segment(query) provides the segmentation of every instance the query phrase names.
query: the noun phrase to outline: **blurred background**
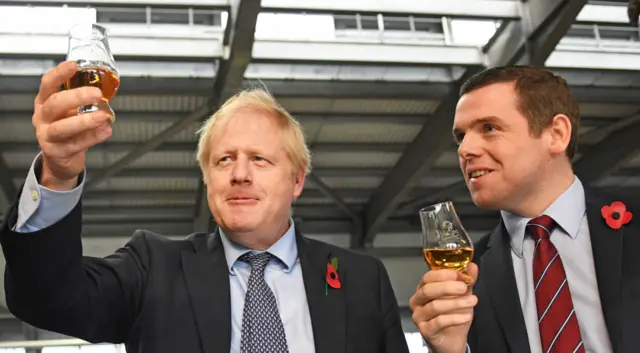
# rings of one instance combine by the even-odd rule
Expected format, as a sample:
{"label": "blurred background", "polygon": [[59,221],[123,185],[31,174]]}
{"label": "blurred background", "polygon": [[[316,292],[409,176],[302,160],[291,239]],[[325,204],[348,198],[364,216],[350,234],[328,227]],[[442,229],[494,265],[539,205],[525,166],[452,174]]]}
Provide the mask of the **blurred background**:
{"label": "blurred background", "polygon": [[[0,1],[0,214],[6,210],[16,194],[38,149],[30,118],[41,75],[66,58],[68,27],[78,22],[95,22],[108,28],[109,42],[120,73],[121,87],[111,104],[117,115],[112,139],[88,152],[88,181],[84,195],[84,250],[86,255],[106,256],[125,243],[136,228],[145,228],[173,237],[197,231],[210,231],[213,227],[194,153],[199,125],[223,100],[243,87],[265,87],[302,123],[313,154],[313,171],[294,209],[295,221],[306,236],[380,257],[389,271],[402,313],[403,323],[412,352],[426,352],[412,322],[407,302],[427,267],[422,257],[418,208],[444,200],[454,200],[463,225],[475,240],[491,231],[499,216],[473,206],[458,168],[456,149],[450,134],[458,87],[467,77],[487,67],[518,63],[545,66],[567,79],[579,101],[583,119],[575,171],[582,181],[603,189],[615,189],[632,197],[640,197],[640,44],[636,1],[536,0],[136,0],[105,1],[42,0],[38,1]],[[3,307],[0,311],[0,352],[125,352],[121,345],[90,345],[22,324]]]}

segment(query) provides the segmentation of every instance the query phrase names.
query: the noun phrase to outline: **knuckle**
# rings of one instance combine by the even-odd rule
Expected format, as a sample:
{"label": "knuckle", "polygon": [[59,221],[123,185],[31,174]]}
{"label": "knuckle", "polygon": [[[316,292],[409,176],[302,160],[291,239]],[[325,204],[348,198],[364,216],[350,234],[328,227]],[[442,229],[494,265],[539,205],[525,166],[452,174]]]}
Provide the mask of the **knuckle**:
{"label": "knuckle", "polygon": [[430,272],[431,271],[427,272],[422,276],[422,280],[424,283],[428,283],[428,282],[430,278]]}
{"label": "knuckle", "polygon": [[41,88],[46,86],[49,84],[51,75],[53,70],[55,70],[55,68],[54,68],[41,77],[40,82],[40,86]]}
{"label": "knuckle", "polygon": [[417,311],[414,311],[412,314],[412,321],[417,324],[420,322],[420,316],[419,316]]}
{"label": "knuckle", "polygon": [[35,131],[37,141],[42,142],[40,143],[48,141],[47,133],[47,129],[45,127],[37,125]]}
{"label": "knuckle", "polygon": [[430,322],[423,322],[417,325],[419,330],[423,335],[428,337],[432,336],[435,332],[434,332],[432,323]]}
{"label": "knuckle", "polygon": [[441,312],[441,301],[437,300],[433,300],[424,305],[425,310],[431,313],[437,314]]}

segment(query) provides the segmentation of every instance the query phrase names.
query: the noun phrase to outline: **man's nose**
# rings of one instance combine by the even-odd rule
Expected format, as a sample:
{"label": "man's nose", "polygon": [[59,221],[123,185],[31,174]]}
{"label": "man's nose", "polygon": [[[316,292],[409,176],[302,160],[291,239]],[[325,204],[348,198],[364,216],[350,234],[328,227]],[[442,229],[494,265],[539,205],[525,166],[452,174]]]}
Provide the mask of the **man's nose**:
{"label": "man's nose", "polygon": [[238,184],[251,182],[252,178],[251,177],[250,162],[245,158],[238,158],[235,162],[232,170],[231,181],[234,184]]}
{"label": "man's nose", "polygon": [[480,154],[480,150],[481,142],[479,138],[468,133],[462,140],[458,148],[458,154],[461,159],[467,160]]}

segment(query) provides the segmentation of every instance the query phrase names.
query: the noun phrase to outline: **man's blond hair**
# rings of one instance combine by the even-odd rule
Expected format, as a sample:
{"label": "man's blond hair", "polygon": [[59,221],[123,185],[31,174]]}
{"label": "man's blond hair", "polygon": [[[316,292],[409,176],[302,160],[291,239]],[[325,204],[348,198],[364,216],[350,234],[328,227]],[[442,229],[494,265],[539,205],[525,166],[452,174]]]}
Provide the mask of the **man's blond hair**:
{"label": "man's blond hair", "polygon": [[302,172],[309,174],[311,167],[311,157],[302,128],[298,121],[279,104],[272,95],[262,89],[250,89],[241,92],[228,99],[211,117],[207,119],[198,131],[199,139],[197,153],[197,158],[206,184],[207,178],[211,147],[211,137],[215,127],[225,122],[239,109],[245,108],[259,111],[276,120],[283,133],[285,150],[294,167],[295,173]]}

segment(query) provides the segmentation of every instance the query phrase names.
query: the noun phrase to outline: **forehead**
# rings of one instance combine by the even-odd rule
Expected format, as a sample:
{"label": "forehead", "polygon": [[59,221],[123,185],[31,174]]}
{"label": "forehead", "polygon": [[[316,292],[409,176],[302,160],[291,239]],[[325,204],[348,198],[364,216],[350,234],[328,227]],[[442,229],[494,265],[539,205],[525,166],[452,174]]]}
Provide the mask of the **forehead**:
{"label": "forehead", "polygon": [[518,114],[517,103],[517,97],[515,92],[513,83],[496,83],[472,91],[463,95],[459,100],[456,107],[454,121],[454,128],[464,128],[480,120],[485,120],[490,117],[494,120],[504,120],[514,114]]}
{"label": "forehead", "polygon": [[211,148],[238,148],[251,146],[265,148],[271,146],[278,149],[283,143],[282,138],[282,130],[279,125],[276,118],[265,111],[253,108],[237,108],[221,119],[213,128],[211,132]]}

